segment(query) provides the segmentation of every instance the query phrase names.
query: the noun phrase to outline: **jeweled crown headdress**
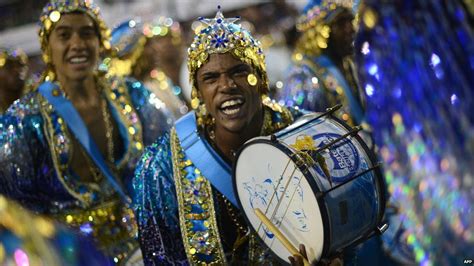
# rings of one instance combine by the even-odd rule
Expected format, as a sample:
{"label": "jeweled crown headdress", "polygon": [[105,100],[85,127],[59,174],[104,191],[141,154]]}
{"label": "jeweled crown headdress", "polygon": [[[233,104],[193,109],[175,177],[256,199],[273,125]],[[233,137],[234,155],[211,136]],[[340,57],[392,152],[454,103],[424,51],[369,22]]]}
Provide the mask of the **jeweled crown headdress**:
{"label": "jeweled crown headdress", "polygon": [[48,40],[56,22],[60,20],[62,14],[66,14],[76,12],[81,12],[90,16],[95,23],[98,31],[101,47],[105,50],[110,50],[110,38],[111,32],[102,18],[100,14],[100,10],[98,6],[94,4],[93,0],[50,0],[43,9],[40,19],[39,37],[41,46],[43,59],[46,64],[50,63],[50,59],[47,53]]}
{"label": "jeweled crown headdress", "polygon": [[265,63],[265,59],[260,42],[252,37],[250,32],[234,23],[240,19],[239,17],[229,18],[224,18],[219,5],[215,18],[199,18],[198,20],[207,26],[197,34],[188,50],[188,59],[189,79],[192,86],[192,107],[196,110],[199,106],[199,102],[197,98],[197,90],[195,76],[197,71],[208,59],[210,54],[223,53],[229,52],[238,59],[252,66],[260,77],[264,90],[268,90],[268,80]]}
{"label": "jeweled crown headdress", "polygon": [[297,21],[297,30],[303,33],[297,44],[297,51],[301,52],[305,54],[316,55],[320,54],[322,50],[327,48],[327,40],[330,34],[330,27],[329,25],[334,18],[341,12],[346,9],[351,10],[353,9],[353,0],[310,0],[303,10],[302,14]]}

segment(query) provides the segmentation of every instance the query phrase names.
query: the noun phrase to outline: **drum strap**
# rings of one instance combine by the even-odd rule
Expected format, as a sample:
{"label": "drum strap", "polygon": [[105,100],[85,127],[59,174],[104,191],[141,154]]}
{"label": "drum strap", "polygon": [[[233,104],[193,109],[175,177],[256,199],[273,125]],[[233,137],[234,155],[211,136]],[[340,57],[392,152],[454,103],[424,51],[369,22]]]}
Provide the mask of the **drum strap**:
{"label": "drum strap", "polygon": [[87,128],[79,114],[70,101],[65,97],[59,89],[58,86],[50,82],[43,82],[38,89],[42,96],[53,106],[56,111],[63,119],[63,120],[68,126],[84,149],[110,183],[119,194],[125,203],[130,203],[130,199],[126,195],[113,174],[107,165],[94,140],[89,133]]}
{"label": "drum strap", "polygon": [[175,125],[177,135],[180,141],[182,148],[186,155],[219,192],[223,194],[234,206],[238,207],[232,184],[231,168],[214,150],[211,145],[207,142],[205,138],[200,135],[197,126],[195,114],[194,112],[190,112],[178,120]]}

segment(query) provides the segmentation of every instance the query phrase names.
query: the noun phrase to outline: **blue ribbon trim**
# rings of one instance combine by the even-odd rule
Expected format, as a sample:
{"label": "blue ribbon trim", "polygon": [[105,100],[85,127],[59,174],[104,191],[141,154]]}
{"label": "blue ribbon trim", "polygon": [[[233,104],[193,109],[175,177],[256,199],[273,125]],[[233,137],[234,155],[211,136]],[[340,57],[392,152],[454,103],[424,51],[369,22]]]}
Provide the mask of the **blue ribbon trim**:
{"label": "blue ribbon trim", "polygon": [[234,192],[232,185],[231,167],[217,154],[205,138],[201,137],[198,131],[195,114],[194,112],[189,112],[175,123],[176,132],[182,147],[186,155],[201,172],[211,183],[214,187],[222,193],[234,206],[238,207],[237,201]]}
{"label": "blue ribbon trim", "polygon": [[58,86],[50,82],[43,82],[38,89],[42,96],[48,100],[50,104],[54,107],[56,111],[63,119],[87,153],[92,159],[96,165],[119,194],[126,203],[130,204],[130,200],[126,195],[107,165],[104,160],[94,141],[90,135],[85,124],[75,108],[70,101],[63,96],[61,92],[57,95],[53,95],[53,90],[59,90]]}

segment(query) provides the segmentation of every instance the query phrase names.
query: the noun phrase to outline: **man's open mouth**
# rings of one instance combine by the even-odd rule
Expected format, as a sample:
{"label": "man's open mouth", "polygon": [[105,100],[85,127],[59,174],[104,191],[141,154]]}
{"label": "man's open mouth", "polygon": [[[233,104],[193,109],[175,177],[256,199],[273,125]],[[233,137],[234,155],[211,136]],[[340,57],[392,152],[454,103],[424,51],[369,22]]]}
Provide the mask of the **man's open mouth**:
{"label": "man's open mouth", "polygon": [[236,114],[240,111],[242,106],[244,103],[243,99],[238,99],[240,98],[236,99],[230,99],[225,101],[220,105],[219,109],[226,115],[232,115]]}

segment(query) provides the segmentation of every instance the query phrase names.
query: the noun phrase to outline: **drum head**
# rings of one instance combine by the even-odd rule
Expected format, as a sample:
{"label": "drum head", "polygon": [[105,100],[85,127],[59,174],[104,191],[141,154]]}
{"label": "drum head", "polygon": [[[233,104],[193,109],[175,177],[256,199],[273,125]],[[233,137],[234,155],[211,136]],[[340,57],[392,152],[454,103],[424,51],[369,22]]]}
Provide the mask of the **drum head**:
{"label": "drum head", "polygon": [[[321,258],[325,240],[323,218],[319,207],[326,208],[320,205],[313,190],[315,183],[310,183],[303,173],[289,156],[289,149],[285,144],[271,142],[268,138],[258,138],[247,143],[241,150],[234,168],[234,188],[240,204],[250,225],[270,249],[280,258],[289,263],[288,257],[292,255],[268,228],[261,221],[254,212],[258,207],[266,216],[282,233],[297,250],[301,243],[306,246],[309,261]],[[262,167],[263,162],[268,165]]]}

